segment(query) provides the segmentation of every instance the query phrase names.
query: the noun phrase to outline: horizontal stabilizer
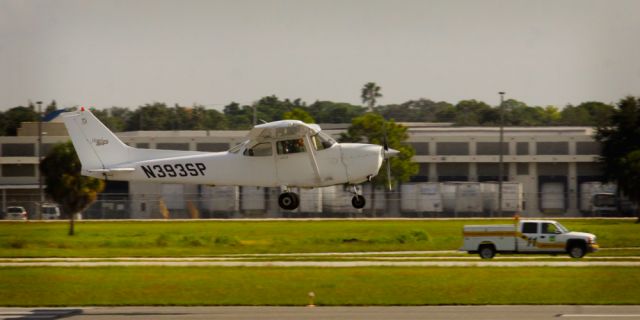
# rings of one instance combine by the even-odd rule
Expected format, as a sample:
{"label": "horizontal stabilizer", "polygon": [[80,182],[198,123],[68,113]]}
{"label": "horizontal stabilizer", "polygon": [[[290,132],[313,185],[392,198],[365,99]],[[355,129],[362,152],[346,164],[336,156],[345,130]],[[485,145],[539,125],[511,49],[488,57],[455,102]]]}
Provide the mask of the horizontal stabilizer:
{"label": "horizontal stabilizer", "polygon": [[92,169],[86,170],[89,172],[98,173],[102,173],[121,172],[131,172],[135,171],[135,168],[106,168],[104,169],[101,168],[97,169]]}

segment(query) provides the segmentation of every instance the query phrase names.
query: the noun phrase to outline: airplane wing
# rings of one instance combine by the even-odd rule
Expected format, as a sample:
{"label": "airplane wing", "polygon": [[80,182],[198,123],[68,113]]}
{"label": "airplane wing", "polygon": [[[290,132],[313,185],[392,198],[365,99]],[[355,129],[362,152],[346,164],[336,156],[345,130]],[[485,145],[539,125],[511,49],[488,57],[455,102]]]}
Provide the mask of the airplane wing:
{"label": "airplane wing", "polygon": [[298,120],[282,120],[280,121],[272,122],[255,126],[249,133],[248,138],[253,141],[257,142],[286,139],[288,138],[293,139],[303,138],[307,134],[312,135],[321,131],[321,127],[316,124],[307,124]]}

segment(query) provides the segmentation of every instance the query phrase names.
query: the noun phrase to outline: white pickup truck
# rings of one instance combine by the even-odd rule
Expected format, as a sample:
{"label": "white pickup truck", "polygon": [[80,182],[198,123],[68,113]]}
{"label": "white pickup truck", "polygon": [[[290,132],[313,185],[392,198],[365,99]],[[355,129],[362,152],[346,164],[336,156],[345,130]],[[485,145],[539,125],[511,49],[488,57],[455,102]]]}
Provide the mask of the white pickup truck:
{"label": "white pickup truck", "polygon": [[524,254],[545,253],[554,254],[567,253],[574,258],[581,258],[588,252],[595,252],[598,248],[595,235],[589,233],[571,232],[559,223],[551,220],[520,220],[513,224],[503,225],[467,225],[463,227],[464,244],[460,250],[470,253],[478,253],[482,259],[489,259],[494,257],[496,253],[520,253]]}

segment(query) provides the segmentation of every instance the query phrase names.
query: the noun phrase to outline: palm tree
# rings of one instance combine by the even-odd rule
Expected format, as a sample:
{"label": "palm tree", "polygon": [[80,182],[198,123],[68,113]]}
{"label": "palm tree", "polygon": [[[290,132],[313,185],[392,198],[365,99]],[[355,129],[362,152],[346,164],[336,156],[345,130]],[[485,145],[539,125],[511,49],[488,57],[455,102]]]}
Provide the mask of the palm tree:
{"label": "palm tree", "polygon": [[376,104],[376,99],[382,97],[381,91],[381,87],[376,84],[377,83],[372,82],[368,82],[363,86],[361,93],[362,102],[368,106],[369,111],[373,111]]}

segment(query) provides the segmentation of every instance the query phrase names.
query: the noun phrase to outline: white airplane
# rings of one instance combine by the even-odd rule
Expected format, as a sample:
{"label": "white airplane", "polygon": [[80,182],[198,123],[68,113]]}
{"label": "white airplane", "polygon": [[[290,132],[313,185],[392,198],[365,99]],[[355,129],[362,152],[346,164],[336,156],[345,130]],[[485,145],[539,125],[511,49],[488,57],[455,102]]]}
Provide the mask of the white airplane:
{"label": "white airplane", "polygon": [[356,208],[364,208],[366,199],[359,193],[356,185],[368,181],[377,175],[384,159],[394,155],[399,151],[377,145],[354,143],[338,143],[329,136],[321,132],[321,128],[315,124],[308,124],[295,120],[284,120],[258,125],[249,131],[247,140],[225,152],[209,152],[139,149],[126,145],[88,110],[83,107],[79,111],[62,114],[64,121],[82,165],[82,175],[111,180],[130,181],[143,181],[163,183],[186,183],[216,186],[241,186],[280,187],[284,191],[279,197],[280,208],[293,211],[299,204],[299,196],[288,189],[292,187],[312,188],[343,184],[351,184],[353,192],[352,205]]}

